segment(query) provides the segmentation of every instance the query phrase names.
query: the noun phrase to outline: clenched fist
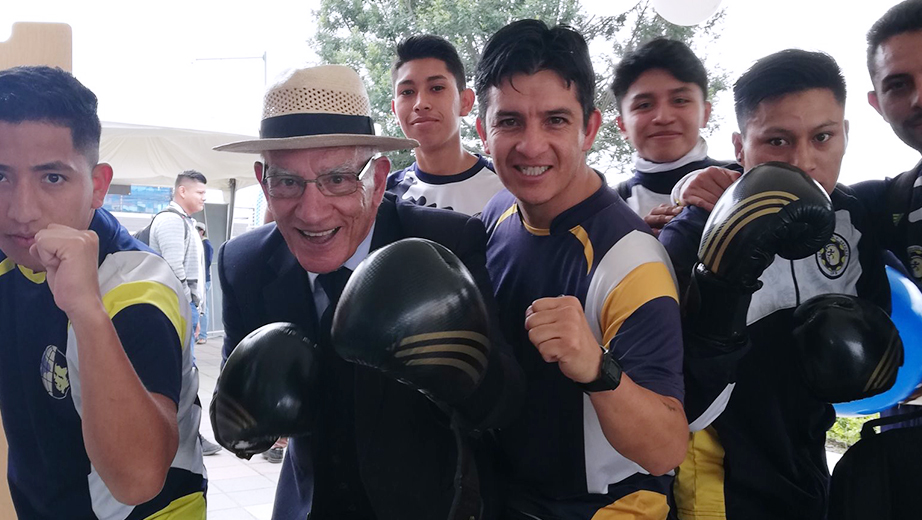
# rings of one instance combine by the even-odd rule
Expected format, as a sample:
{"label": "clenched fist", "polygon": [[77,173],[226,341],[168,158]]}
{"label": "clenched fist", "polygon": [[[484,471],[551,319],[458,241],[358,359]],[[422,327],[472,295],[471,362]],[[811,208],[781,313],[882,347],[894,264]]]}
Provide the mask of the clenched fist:
{"label": "clenched fist", "polygon": [[70,317],[83,311],[96,308],[101,304],[98,282],[98,237],[95,232],[87,230],[78,230],[58,224],[50,224],[47,228],[40,231],[35,235],[35,241],[30,249],[30,254],[45,267],[47,282],[57,305]]}
{"label": "clenched fist", "polygon": [[526,310],[525,325],[530,339],[546,362],[556,362],[564,375],[578,383],[587,383],[596,380],[600,374],[602,351],[588,324],[582,306],[577,298],[570,296],[539,298]]}

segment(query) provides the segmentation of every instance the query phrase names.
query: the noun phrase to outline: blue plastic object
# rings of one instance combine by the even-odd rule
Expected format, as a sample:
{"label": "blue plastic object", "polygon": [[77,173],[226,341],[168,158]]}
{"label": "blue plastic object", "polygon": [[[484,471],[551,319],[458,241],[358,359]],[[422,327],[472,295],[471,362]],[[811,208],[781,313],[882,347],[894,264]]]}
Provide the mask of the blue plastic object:
{"label": "blue plastic object", "polygon": [[870,415],[892,407],[907,398],[922,380],[922,293],[914,283],[896,270],[887,265],[886,270],[891,292],[892,311],[891,318],[900,334],[904,349],[904,361],[898,372],[896,381],[891,389],[881,394],[863,399],[833,405],[838,415]]}

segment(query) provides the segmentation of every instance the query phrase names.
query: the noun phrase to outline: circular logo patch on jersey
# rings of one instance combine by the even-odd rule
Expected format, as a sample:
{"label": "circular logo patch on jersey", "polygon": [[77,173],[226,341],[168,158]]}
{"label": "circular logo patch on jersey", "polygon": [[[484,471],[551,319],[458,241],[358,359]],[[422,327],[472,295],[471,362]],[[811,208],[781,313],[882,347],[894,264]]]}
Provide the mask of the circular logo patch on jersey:
{"label": "circular logo patch on jersey", "polygon": [[918,246],[911,246],[907,248],[908,256],[913,277],[918,280],[922,280],[922,247]]}
{"label": "circular logo patch on jersey", "polygon": [[832,279],[838,278],[844,272],[848,265],[850,257],[850,247],[848,243],[841,235],[834,233],[828,243],[816,253],[816,261],[818,266],[825,276]]}
{"label": "circular logo patch on jersey", "polygon": [[40,365],[40,371],[43,385],[47,393],[52,397],[56,399],[64,399],[67,395],[70,388],[66,357],[55,345],[48,345],[43,353]]}

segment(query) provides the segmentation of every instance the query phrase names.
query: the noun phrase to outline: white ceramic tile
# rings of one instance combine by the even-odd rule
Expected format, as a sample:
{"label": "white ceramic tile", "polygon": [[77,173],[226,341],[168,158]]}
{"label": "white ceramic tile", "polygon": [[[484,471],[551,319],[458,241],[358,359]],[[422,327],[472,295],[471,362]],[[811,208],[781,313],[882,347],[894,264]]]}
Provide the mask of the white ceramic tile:
{"label": "white ceramic tile", "polygon": [[259,505],[247,507],[244,509],[259,520],[271,520],[272,508],[272,504],[267,504],[263,505]]}
{"label": "white ceramic tile", "polygon": [[237,508],[221,510],[212,512],[208,512],[207,516],[208,520],[259,520],[242,507]]}
{"label": "white ceramic tile", "polygon": [[272,505],[275,497],[275,488],[260,489],[245,491],[240,491],[232,493],[228,495],[237,505],[244,507],[263,505]]}
{"label": "white ceramic tile", "polygon": [[207,496],[207,510],[209,513],[220,510],[236,508],[240,506],[226,494],[217,492],[215,492],[212,487]]}

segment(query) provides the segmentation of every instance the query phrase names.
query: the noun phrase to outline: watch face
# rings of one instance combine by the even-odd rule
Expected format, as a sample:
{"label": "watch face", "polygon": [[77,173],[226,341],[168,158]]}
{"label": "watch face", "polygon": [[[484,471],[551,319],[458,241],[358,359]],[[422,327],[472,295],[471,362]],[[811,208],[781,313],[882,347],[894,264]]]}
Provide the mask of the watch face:
{"label": "watch face", "polygon": [[580,385],[584,392],[593,392],[608,391],[616,389],[620,383],[622,370],[620,365],[611,354],[606,353],[603,357],[600,374],[599,378],[593,382],[581,384]]}
{"label": "watch face", "polygon": [[613,390],[620,384],[622,370],[620,364],[614,359],[613,355],[609,354],[603,357],[602,370],[601,378],[607,382],[611,386],[610,389]]}

